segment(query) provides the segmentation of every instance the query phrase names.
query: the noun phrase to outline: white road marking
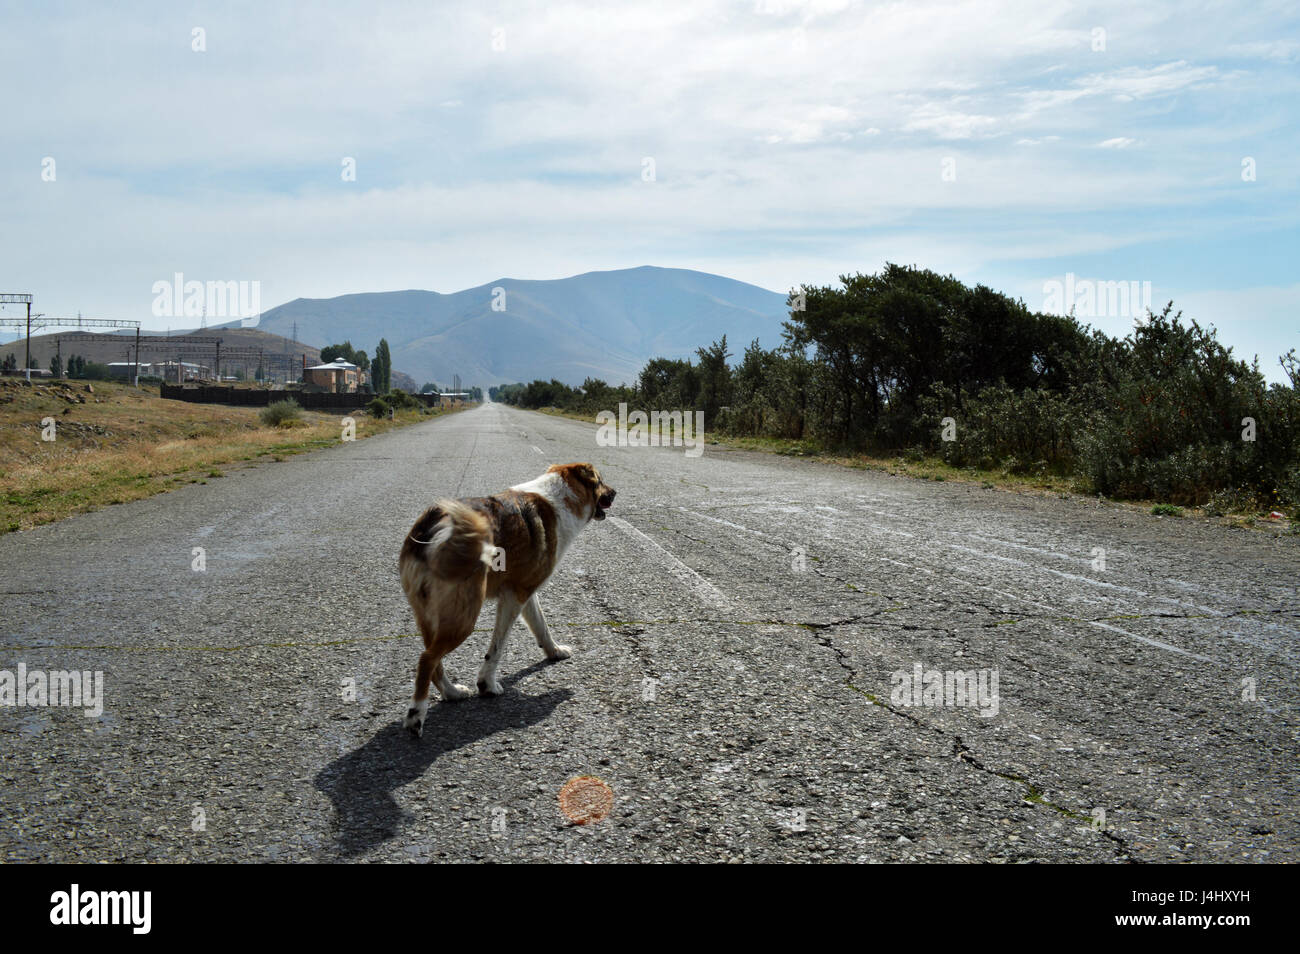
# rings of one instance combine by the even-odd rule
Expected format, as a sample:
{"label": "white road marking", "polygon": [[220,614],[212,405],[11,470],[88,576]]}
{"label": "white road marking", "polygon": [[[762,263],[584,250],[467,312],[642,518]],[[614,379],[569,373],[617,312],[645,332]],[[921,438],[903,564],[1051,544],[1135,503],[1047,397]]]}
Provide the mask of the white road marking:
{"label": "white road marking", "polygon": [[[1161,599],[1170,602],[1194,606],[1175,599],[1146,594],[1129,587],[1092,580],[1088,578],[953,544],[947,544],[950,548],[964,551],[975,555],[1020,565],[1086,583],[1117,590],[1138,593],[1149,598]],[[1085,625],[1117,634],[1148,645],[1192,658],[1205,663],[1220,664],[1218,660],[1183,649],[1179,647],[1125,630],[1113,625],[1097,621],[1080,619]],[[968,584],[1036,607],[1054,612],[1060,612],[1059,608],[978,582],[967,580]],[[760,536],[770,536],[762,532],[739,524],[700,514],[678,507],[684,512]],[[910,570],[934,575],[934,570],[910,564],[883,556],[876,556],[879,560]],[[949,565],[947,572],[964,572],[963,568]],[[873,527],[872,531],[899,532],[880,527]],[[1057,627],[1051,626],[1055,631],[1064,632]]]}
{"label": "white road marking", "polygon": [[1163,649],[1184,655],[1206,663],[1216,663],[1217,661],[1209,657],[1203,656],[1160,641],[1129,632],[1118,627],[1097,621],[1087,621],[1091,626],[1113,632],[1158,648]]}
{"label": "white road marking", "polygon": [[544,452],[539,448],[533,444],[532,449],[538,454],[544,456]]}
{"label": "white road marking", "polygon": [[606,518],[616,527],[641,542],[649,545],[662,554],[670,564],[670,572],[681,581],[689,586],[701,601],[725,608],[730,608],[733,602],[715,586],[705,579],[656,541],[622,519],[611,515]]}
{"label": "white road marking", "polygon": [[1151,594],[1133,587],[1111,583],[1031,563],[1024,561],[954,544],[947,544],[950,548],[988,559],[1011,563],[1031,569],[1059,576],[1077,582],[1096,587],[1131,593],[1146,599],[1153,599],[1196,610],[1206,614],[1218,617],[1223,615],[1220,611],[1191,602],[1157,594]]}

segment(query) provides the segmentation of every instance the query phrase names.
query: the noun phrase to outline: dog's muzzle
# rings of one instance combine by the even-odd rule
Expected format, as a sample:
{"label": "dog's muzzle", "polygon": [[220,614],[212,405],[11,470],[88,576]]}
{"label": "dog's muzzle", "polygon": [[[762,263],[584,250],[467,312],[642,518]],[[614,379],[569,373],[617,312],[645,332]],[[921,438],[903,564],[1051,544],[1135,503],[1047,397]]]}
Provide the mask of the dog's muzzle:
{"label": "dog's muzzle", "polygon": [[598,520],[604,520],[606,516],[605,510],[612,506],[616,493],[613,489],[609,489],[606,493],[601,495],[597,498],[596,505],[593,515],[593,519]]}

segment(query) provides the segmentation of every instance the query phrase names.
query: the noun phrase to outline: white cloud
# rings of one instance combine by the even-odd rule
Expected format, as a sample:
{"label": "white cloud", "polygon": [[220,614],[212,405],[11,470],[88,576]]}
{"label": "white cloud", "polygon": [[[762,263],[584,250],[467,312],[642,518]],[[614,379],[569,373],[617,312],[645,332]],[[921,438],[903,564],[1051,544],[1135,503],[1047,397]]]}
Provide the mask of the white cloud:
{"label": "white cloud", "polygon": [[[1225,234],[1223,215],[1202,211],[1230,199],[1237,230],[1296,227],[1298,183],[1284,158],[1298,153],[1293,112],[1300,81],[1284,66],[1295,50],[1274,9],[1188,16],[1175,2],[1103,3],[1084,11],[1063,3],[945,0],[935,4],[665,0],[611,5],[563,2],[533,8],[474,4],[319,6],[308,16],[271,6],[197,13],[125,7],[6,16],[10,53],[0,61],[0,94],[11,139],[0,157],[0,199],[16,228],[0,229],[0,261],[58,310],[134,314],[147,307],[150,283],[173,272],[263,280],[263,302],[382,288],[460,288],[511,273],[543,277],[646,262],[716,269],[773,288],[902,259],[977,278],[988,263],[1115,250],[1140,242],[1209,239]],[[1261,178],[1244,193],[1237,166],[1241,155],[1258,156]],[[188,48],[195,17],[208,29],[208,53]],[[39,159],[58,157],[58,182],[40,182]],[[358,182],[339,181],[342,156],[358,158]],[[1091,28],[1107,26],[1108,51],[1091,52]],[[956,156],[957,181],[940,180],[940,159]],[[641,182],[642,158],[655,158],[657,182]],[[496,28],[504,29],[505,50],[491,48]],[[1114,210],[1103,228],[1085,217]]]}
{"label": "white cloud", "polygon": [[1292,39],[1273,40],[1231,44],[1226,51],[1231,55],[1252,58],[1257,58],[1282,62],[1293,62],[1300,57],[1300,41]]}

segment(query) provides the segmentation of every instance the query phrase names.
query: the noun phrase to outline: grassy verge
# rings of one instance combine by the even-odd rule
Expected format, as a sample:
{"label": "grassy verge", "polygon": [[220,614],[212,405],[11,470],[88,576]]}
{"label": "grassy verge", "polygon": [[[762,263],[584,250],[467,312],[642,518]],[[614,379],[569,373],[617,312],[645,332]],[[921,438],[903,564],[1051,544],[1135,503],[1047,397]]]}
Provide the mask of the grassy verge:
{"label": "grassy verge", "polygon": [[[754,437],[736,437],[706,433],[706,444],[818,460],[850,468],[873,470],[920,480],[979,484],[983,488],[1065,497],[1074,496],[1094,498],[1098,496],[1087,481],[1073,476],[1050,473],[1014,473],[1007,470],[952,466],[938,457],[878,456],[827,451],[817,441]],[[1221,509],[1205,507],[1184,508],[1153,500],[1111,501],[1145,511],[1155,516],[1201,518],[1239,529],[1259,529],[1277,532],[1300,532],[1300,522],[1285,519],[1271,519],[1262,512],[1240,503]],[[540,409],[541,413],[582,421],[594,425],[594,415],[566,411],[550,407]]]}
{"label": "grassy verge", "polygon": [[[122,384],[94,382],[88,391],[85,382],[51,382],[32,386],[17,381],[0,381],[0,533],[27,529],[79,513],[140,499],[181,486],[221,478],[228,469],[275,460],[341,443],[343,412],[302,411],[301,420],[282,427],[265,427],[259,420],[260,408],[197,404],[161,399],[156,388],[135,389]],[[362,412],[351,412],[358,440],[449,412],[441,409],[430,412],[416,410],[400,411],[394,420],[377,420]],[[42,441],[43,420],[54,419],[54,441]]]}

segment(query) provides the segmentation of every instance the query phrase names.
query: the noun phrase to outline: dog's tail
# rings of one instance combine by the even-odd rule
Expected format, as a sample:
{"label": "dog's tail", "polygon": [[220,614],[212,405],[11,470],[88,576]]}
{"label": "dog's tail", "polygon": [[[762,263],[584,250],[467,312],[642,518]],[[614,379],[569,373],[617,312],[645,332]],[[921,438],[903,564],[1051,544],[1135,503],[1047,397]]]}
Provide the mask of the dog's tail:
{"label": "dog's tail", "polygon": [[412,528],[403,545],[399,562],[404,590],[410,593],[413,586],[418,586],[423,570],[445,580],[463,580],[474,574],[485,564],[491,569],[501,552],[493,543],[490,523],[486,517],[460,501],[442,500],[427,510]]}

